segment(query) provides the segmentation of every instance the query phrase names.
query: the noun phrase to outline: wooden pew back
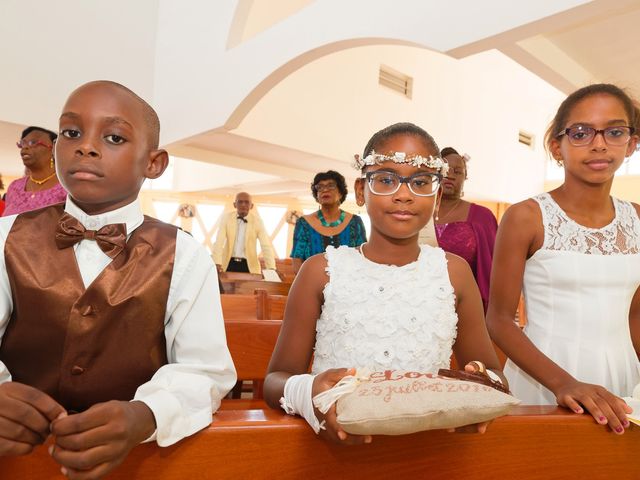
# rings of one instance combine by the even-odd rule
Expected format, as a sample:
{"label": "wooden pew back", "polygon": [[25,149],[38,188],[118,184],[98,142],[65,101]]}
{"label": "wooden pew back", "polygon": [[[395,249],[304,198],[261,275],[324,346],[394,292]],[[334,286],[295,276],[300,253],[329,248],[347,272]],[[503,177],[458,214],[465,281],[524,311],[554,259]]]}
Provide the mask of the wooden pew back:
{"label": "wooden pew back", "polygon": [[[109,475],[109,480],[180,480],[194,478],[201,480],[228,478],[330,479],[335,478],[364,478],[368,480],[399,478],[502,480],[512,479],[525,480],[582,478],[591,480],[640,479],[640,456],[637,451],[640,440],[640,427],[633,426],[622,436],[615,435],[586,415],[577,415],[555,407],[517,407],[512,415],[496,419],[485,434],[456,434],[443,431],[431,431],[402,436],[375,436],[371,444],[348,447],[331,443],[317,437],[303,419],[272,410],[219,411],[209,428],[170,447],[160,448],[153,443],[142,444],[133,449],[124,462]],[[3,478],[14,480],[61,479],[60,468],[51,458],[44,445],[28,456],[0,458],[0,470]]]}
{"label": "wooden pew back", "polygon": [[[277,319],[282,320],[284,317],[284,312],[286,305],[287,299],[287,295],[272,295],[265,292],[266,302],[264,314],[262,318],[267,319]],[[257,290],[256,293],[260,292],[260,290]]]}
{"label": "wooden pew back", "polygon": [[223,315],[224,320],[238,319],[258,319],[258,313],[264,310],[265,306],[259,304],[266,302],[264,290],[262,294],[254,294],[250,295],[240,294],[220,294]]}
{"label": "wooden pew back", "polygon": [[281,282],[259,281],[236,281],[234,293],[245,294],[252,294],[257,290],[266,290],[269,294],[280,295],[287,295],[291,286],[291,283]]}
{"label": "wooden pew back", "polygon": [[245,272],[223,272],[218,274],[221,281],[225,282],[246,281],[259,281],[263,279],[263,276],[260,274],[256,274]]}
{"label": "wooden pew back", "polygon": [[264,290],[256,290],[254,294],[221,294],[221,301],[224,320],[239,319],[253,319],[276,320],[282,320],[286,303],[287,296],[283,295],[270,295]]}
{"label": "wooden pew back", "polygon": [[239,380],[264,380],[268,365],[279,334],[282,320],[248,320],[225,320],[225,327],[227,339],[227,343],[237,371]]}

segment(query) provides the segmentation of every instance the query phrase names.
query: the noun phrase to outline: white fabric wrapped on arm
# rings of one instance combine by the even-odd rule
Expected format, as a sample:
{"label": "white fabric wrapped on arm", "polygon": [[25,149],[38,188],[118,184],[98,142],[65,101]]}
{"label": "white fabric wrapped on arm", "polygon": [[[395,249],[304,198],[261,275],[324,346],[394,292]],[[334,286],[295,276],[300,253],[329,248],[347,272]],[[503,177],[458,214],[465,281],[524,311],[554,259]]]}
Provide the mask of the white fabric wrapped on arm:
{"label": "white fabric wrapped on arm", "polygon": [[293,415],[297,414],[304,418],[316,434],[325,427],[320,423],[315,415],[312,399],[312,388],[315,375],[307,374],[300,375],[294,375],[288,378],[285,384],[284,391],[284,395],[280,400],[280,405],[287,414]]}

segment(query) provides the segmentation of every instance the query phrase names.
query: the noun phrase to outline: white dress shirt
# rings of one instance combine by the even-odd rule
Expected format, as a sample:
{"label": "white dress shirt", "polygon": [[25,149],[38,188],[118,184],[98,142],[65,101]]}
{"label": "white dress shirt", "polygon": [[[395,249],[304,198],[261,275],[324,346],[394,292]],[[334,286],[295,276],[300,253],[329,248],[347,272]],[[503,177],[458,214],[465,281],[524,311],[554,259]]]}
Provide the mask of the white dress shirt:
{"label": "white dress shirt", "polygon": [[234,245],[233,250],[232,257],[241,258],[246,258],[245,247],[245,238],[247,227],[247,223],[246,219],[236,218],[237,225],[236,236]]}
{"label": "white dress shirt", "polygon": [[[154,440],[161,446],[168,446],[209,425],[222,399],[236,382],[236,372],[227,346],[216,269],[207,251],[187,233],[178,229],[174,264],[165,314],[165,333],[168,364],[161,367],[150,380],[138,388],[133,400],[143,401],[155,415],[157,430],[147,441]],[[67,197],[65,211],[78,219],[87,229],[96,230],[107,224],[125,223],[128,237],[143,221],[143,214],[138,200],[116,210],[92,216],[86,214]],[[88,286],[112,260],[98,246],[94,240],[84,239],[73,247],[84,285]],[[13,309],[11,289],[7,275],[5,257],[0,255],[0,343]],[[3,252],[6,239],[15,219],[16,215],[0,218],[0,246]],[[0,383],[11,380],[11,375],[6,366],[0,361]]]}

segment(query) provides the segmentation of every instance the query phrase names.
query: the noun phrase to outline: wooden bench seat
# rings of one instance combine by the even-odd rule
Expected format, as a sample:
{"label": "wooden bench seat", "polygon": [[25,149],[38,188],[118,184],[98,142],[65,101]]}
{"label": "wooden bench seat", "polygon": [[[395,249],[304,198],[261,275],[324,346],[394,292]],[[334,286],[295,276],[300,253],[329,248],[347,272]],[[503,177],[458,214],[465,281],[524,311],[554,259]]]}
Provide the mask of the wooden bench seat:
{"label": "wooden bench seat", "polygon": [[[112,480],[181,480],[193,478],[201,480],[234,478],[261,479],[322,479],[347,478],[372,480],[376,479],[403,478],[498,480],[606,479],[627,480],[640,478],[640,457],[637,453],[640,442],[640,427],[633,426],[622,436],[615,435],[586,415],[576,415],[557,407],[517,407],[512,414],[495,420],[486,434],[453,434],[442,431],[432,431],[397,437],[374,436],[372,444],[348,447],[327,442],[317,438],[305,421],[273,410],[223,410],[217,413],[211,427],[170,447],[160,448],[153,443],[136,446],[127,458],[108,478]],[[0,458],[1,477],[9,480],[64,479],[57,464],[49,457],[45,445],[29,456]]]}

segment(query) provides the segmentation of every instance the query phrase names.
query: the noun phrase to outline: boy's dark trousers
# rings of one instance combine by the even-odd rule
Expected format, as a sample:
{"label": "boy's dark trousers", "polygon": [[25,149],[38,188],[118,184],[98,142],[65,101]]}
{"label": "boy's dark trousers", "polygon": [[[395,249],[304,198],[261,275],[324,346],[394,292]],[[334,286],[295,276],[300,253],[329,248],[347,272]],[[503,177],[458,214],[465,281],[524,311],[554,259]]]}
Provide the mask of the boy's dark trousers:
{"label": "boy's dark trousers", "polygon": [[228,266],[226,270],[228,272],[243,272],[250,273],[250,272],[246,258],[231,257]]}

